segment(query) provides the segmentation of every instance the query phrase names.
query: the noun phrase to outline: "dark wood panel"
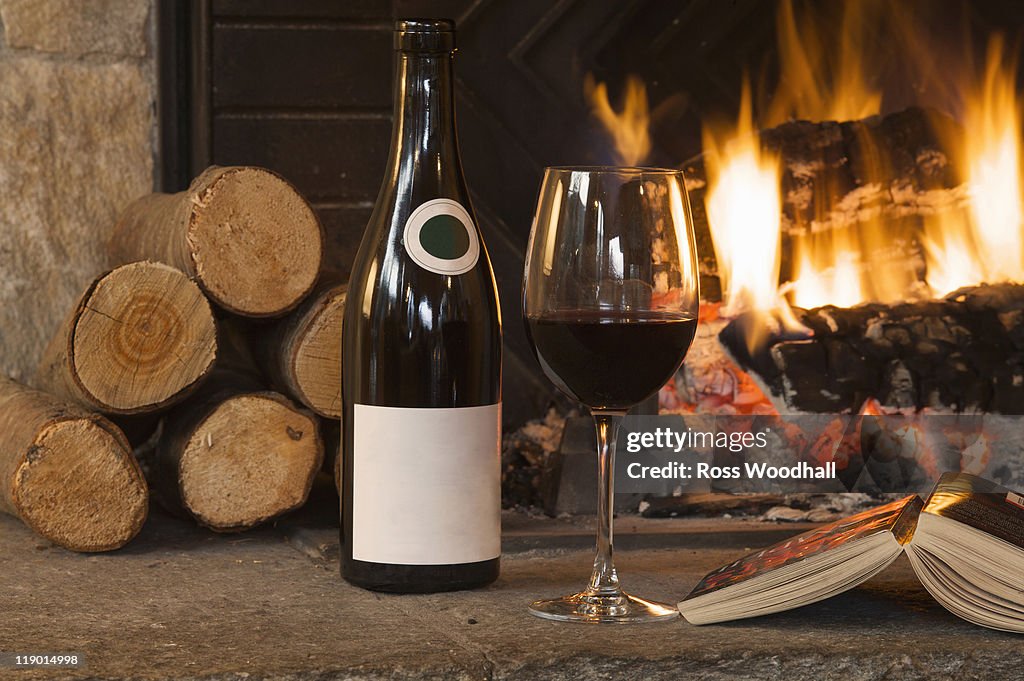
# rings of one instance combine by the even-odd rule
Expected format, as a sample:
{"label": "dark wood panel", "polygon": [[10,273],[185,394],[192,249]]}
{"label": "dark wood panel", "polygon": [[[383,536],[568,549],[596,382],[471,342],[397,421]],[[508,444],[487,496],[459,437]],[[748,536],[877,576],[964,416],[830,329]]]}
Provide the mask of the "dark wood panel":
{"label": "dark wood panel", "polygon": [[370,19],[391,20],[391,0],[213,0],[213,11],[216,16],[241,16],[248,17],[343,19]]}
{"label": "dark wood panel", "polygon": [[[526,335],[522,317],[522,284],[526,239],[513,234],[502,218],[490,210],[490,204],[477,191],[473,191],[473,204],[492,264],[498,291],[503,324],[504,368],[504,387],[503,422],[506,428],[515,427],[543,413],[544,407],[553,396],[555,389],[551,383],[541,376]],[[466,181],[473,187],[474,177],[468,176]]]}
{"label": "dark wood panel", "polygon": [[246,25],[225,25],[218,23],[214,29],[212,48],[212,94],[214,107],[277,108],[310,108],[335,107],[389,111],[391,106],[392,37],[389,29],[354,28],[342,25],[308,25],[255,27]]}
{"label": "dark wood panel", "polygon": [[351,266],[372,210],[372,203],[366,203],[342,205],[338,204],[313,204],[324,228],[326,238],[324,264],[325,268],[337,276],[347,279],[351,270]]}
{"label": "dark wood panel", "polygon": [[346,119],[259,117],[229,117],[219,116],[214,119],[213,138],[214,162],[224,165],[238,164],[263,166],[278,172],[292,182],[311,200],[375,200],[385,168],[390,138],[391,123],[389,117]]}
{"label": "dark wood panel", "polygon": [[466,9],[468,0],[393,0],[394,17],[400,18],[407,17],[429,17],[458,19]]}

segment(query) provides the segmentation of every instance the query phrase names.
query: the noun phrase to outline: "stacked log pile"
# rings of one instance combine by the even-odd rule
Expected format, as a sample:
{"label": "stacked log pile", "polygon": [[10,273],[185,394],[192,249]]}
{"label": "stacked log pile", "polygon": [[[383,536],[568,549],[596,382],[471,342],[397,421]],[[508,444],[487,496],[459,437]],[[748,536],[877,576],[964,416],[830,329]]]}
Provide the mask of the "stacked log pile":
{"label": "stacked log pile", "polygon": [[322,272],[323,230],[308,203],[290,184],[268,170],[248,167],[209,168],[184,193],[146,195],[125,208],[109,244],[110,268],[87,287],[47,347],[31,388],[0,379],[0,509],[19,518],[40,535],[76,552],[118,549],[137,535],[146,517],[150,488],[161,505],[219,533],[248,529],[304,504],[325,459],[324,433],[334,433],[340,413],[340,339],[346,287]]}

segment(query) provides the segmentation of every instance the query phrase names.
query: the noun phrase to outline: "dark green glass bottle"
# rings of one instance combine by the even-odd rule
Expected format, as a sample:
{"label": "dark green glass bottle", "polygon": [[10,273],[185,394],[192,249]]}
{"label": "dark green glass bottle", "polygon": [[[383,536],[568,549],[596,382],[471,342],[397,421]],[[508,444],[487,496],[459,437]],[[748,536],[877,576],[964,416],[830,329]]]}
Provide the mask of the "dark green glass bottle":
{"label": "dark green glass bottle", "polygon": [[342,574],[349,582],[370,589],[399,592],[430,592],[476,587],[497,579],[500,556],[500,451],[501,323],[493,274],[464,182],[455,128],[453,66],[456,33],[450,20],[399,20],[395,32],[394,129],[386,175],[353,266],[349,287],[343,336],[343,397]]}

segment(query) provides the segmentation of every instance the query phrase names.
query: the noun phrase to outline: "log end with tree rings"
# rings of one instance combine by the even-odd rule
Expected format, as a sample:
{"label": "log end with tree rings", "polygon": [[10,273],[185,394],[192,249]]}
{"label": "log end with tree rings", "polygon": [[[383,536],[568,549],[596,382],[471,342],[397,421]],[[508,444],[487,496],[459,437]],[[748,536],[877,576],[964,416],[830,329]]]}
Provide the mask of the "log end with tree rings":
{"label": "log end with tree rings", "polygon": [[94,552],[118,549],[132,539],[142,527],[148,511],[148,491],[143,476],[125,443],[91,419],[80,418],[53,422],[42,430],[15,473],[12,492],[13,503],[23,521],[37,533],[55,543],[75,551]]}
{"label": "log end with tree rings", "polygon": [[312,415],[297,408],[287,399],[275,393],[243,393],[229,397],[219,404],[186,433],[173,435],[167,447],[180,447],[180,451],[168,453],[176,462],[181,503],[201,524],[217,531],[227,532],[243,530],[304,505],[323,460],[323,443]]}
{"label": "log end with tree rings", "polygon": [[182,396],[210,371],[217,354],[217,334],[212,310],[198,286],[179,270],[157,263],[141,262],[122,266],[99,278],[80,303],[67,334],[68,363],[74,382],[92,407],[112,413],[134,413],[164,406]]}
{"label": "log end with tree rings", "polygon": [[210,168],[197,179],[189,191],[192,206],[188,221],[186,238],[197,278],[213,300],[229,311],[252,317],[277,316],[293,308],[313,288],[320,269],[323,246],[323,233],[318,219],[306,200],[284,179],[265,169],[250,167]]}

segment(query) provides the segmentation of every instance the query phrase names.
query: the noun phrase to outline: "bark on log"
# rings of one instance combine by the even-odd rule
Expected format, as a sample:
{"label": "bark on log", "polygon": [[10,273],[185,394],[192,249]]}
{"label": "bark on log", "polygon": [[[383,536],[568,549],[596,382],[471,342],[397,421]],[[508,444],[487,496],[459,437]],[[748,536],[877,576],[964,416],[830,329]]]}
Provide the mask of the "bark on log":
{"label": "bark on log", "polygon": [[324,450],[315,417],[280,394],[268,391],[248,392],[225,390],[186,404],[168,414],[162,426],[162,436],[146,465],[158,500],[172,512],[185,512],[202,525],[219,532],[240,532],[305,504],[315,477],[322,465]]}
{"label": "bark on log", "polygon": [[299,308],[275,325],[272,332],[254,335],[257,358],[261,367],[267,374],[274,388],[295,398],[321,416],[333,419],[341,419],[340,391],[341,381],[341,329],[348,286],[342,284],[328,287],[305,301]]}
{"label": "bark on log", "polygon": [[198,286],[180,271],[161,263],[139,262],[119,267],[99,277],[89,286],[46,349],[35,379],[36,386],[55,395],[110,414],[136,414],[156,411],[181,399],[197,386],[212,368],[217,352],[216,326],[211,308]]}
{"label": "bark on log", "polygon": [[216,304],[231,312],[251,317],[275,317],[295,307],[312,289],[319,273],[323,247],[323,231],[314,211],[292,185],[268,170],[252,167],[211,167],[198,176],[187,190],[174,195],[155,193],[138,199],[122,213],[108,247],[115,264],[148,258],[168,263],[192,275]]}
{"label": "bark on log", "polygon": [[19,518],[36,533],[70,550],[85,552],[107,551],[119,548],[136,536],[145,521],[148,508],[148,490],[141,471],[123,435],[114,425],[102,417],[0,376],[0,510]]}

